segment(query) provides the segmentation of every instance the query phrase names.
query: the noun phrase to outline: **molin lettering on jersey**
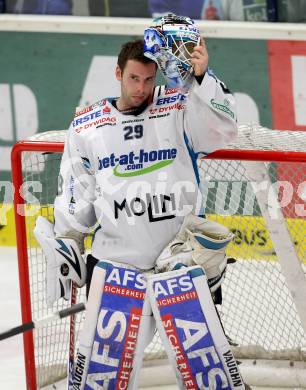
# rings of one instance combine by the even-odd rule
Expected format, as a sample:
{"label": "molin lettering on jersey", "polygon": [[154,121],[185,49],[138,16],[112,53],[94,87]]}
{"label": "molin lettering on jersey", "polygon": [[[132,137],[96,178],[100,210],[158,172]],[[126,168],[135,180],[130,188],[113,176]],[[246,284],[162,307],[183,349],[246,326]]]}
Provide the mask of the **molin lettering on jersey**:
{"label": "molin lettering on jersey", "polygon": [[137,216],[141,216],[147,213],[148,215],[149,222],[156,222],[168,219],[171,219],[175,217],[176,204],[174,192],[169,195],[153,195],[149,193],[145,193],[145,200],[138,197],[133,198],[128,201],[125,199],[120,203],[114,200],[114,213],[115,219],[119,219],[119,212],[125,212],[128,217]]}

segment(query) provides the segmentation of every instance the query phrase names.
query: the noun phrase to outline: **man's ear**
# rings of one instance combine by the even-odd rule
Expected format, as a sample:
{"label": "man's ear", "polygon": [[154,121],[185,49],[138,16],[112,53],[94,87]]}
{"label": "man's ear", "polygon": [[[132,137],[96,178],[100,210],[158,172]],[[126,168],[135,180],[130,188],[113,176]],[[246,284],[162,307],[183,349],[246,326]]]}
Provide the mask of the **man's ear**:
{"label": "man's ear", "polygon": [[123,80],[122,79],[122,72],[118,64],[117,64],[115,72],[116,79],[119,81]]}

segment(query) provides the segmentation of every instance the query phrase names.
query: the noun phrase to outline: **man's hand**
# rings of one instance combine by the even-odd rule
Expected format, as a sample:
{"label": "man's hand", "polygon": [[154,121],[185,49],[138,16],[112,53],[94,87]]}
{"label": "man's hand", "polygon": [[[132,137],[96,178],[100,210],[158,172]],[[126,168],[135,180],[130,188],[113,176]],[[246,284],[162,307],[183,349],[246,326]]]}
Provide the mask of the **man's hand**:
{"label": "man's hand", "polygon": [[200,45],[194,47],[193,52],[191,55],[191,60],[190,60],[193,66],[195,76],[203,76],[205,73],[208,67],[208,62],[209,58],[205,43],[203,39],[201,37]]}

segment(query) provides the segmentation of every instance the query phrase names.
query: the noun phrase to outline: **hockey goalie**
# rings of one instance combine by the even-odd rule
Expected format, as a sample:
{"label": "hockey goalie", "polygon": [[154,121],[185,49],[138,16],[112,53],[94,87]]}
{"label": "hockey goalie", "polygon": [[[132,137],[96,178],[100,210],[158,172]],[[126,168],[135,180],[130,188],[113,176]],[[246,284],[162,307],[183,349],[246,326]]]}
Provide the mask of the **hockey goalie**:
{"label": "hockey goalie", "polygon": [[[169,359],[174,369],[180,389],[245,389],[244,385],[236,362],[224,333],[215,308],[211,294],[219,288],[225,274],[226,266],[225,248],[232,238],[230,231],[217,223],[190,214],[185,219],[179,232],[157,259],[154,273],[112,261],[98,261],[90,255],[87,258],[87,272],[80,252],[66,239],[52,238],[50,232],[51,224],[42,217],[37,220],[35,234],[44,249],[48,263],[53,263],[57,275],[49,269],[51,280],[47,280],[53,286],[58,286],[60,290],[48,289],[49,303],[60,297],[67,297],[70,281],[74,281],[78,286],[82,285],[86,278],[90,285],[85,321],[79,342],[79,348],[70,387],[74,389],[137,389],[137,381],[142,362],[144,350],[151,340],[156,326],[159,332]],[[77,262],[81,264],[79,268],[81,276],[74,270]],[[65,268],[65,276],[61,271]]]}
{"label": "hockey goalie", "polygon": [[[179,389],[245,389],[244,384],[219,320],[213,300],[224,278],[227,264],[225,249],[233,237],[228,229],[202,217],[202,203],[196,159],[222,147],[234,139],[237,129],[234,97],[225,85],[208,68],[208,53],[198,28],[190,18],[171,14],[155,21],[154,25],[145,30],[144,39],[128,42],[122,46],[114,76],[120,82],[121,96],[116,98],[105,98],[90,106],[77,111],[68,131],[60,169],[58,193],[54,206],[54,225],[42,217],[37,220],[35,234],[45,253],[47,264],[47,302],[51,307],[57,299],[69,299],[72,282],[81,288],[86,282],[88,293],[85,320],[78,343],[77,358],[69,364],[68,389],[137,389],[139,373],[145,349],[157,328],[174,371]],[[94,230],[91,253],[84,261],[84,237]],[[168,87],[155,86],[157,68],[167,80]]]}

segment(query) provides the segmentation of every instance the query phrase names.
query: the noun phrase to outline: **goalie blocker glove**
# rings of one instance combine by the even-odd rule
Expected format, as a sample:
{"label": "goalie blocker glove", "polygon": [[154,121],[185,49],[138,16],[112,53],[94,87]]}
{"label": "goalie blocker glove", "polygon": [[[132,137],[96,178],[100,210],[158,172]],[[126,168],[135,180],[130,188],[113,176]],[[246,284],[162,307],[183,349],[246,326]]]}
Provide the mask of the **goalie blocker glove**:
{"label": "goalie blocker glove", "polygon": [[48,307],[52,306],[54,302],[63,297],[66,300],[70,299],[71,291],[71,282],[75,282],[78,287],[82,287],[86,281],[86,265],[81,254],[77,240],[66,237],[55,237],[54,233],[53,226],[48,220],[40,216],[36,221],[36,225],[34,231],[34,235],[41,246],[45,256],[47,264],[46,281],[46,298]]}
{"label": "goalie blocker glove", "polygon": [[171,241],[158,258],[156,264],[156,272],[166,272],[185,266],[199,265],[203,267],[205,271],[210,289],[213,292],[219,288],[224,278],[227,264],[226,251],[227,246],[234,236],[228,228],[216,222],[208,220],[204,218],[190,214],[186,216],[180,229],[174,240]]}

